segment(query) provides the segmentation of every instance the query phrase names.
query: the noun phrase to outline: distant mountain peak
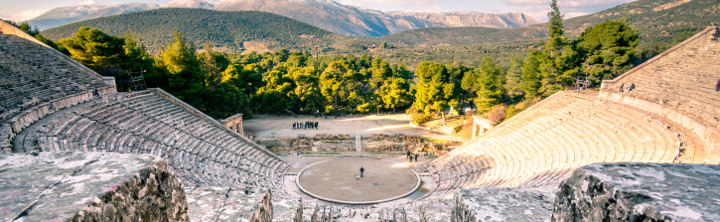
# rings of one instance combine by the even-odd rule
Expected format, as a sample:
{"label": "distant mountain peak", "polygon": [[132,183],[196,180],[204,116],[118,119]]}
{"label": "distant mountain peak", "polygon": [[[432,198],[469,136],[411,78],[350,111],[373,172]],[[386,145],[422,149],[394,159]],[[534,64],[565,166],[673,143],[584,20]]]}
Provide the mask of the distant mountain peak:
{"label": "distant mountain peak", "polygon": [[174,0],[167,3],[160,5],[162,7],[167,7],[186,8],[203,8],[210,9],[221,3],[221,1],[217,0]]}
{"label": "distant mountain peak", "polygon": [[340,34],[356,36],[381,36],[417,28],[436,27],[464,27],[471,26],[476,27],[509,28],[518,27],[538,23],[538,21],[522,13],[492,14],[472,11],[450,12],[416,12],[404,11],[386,12],[341,4],[331,0],[230,0],[217,5],[215,9],[226,11],[261,11],[273,13],[289,17]]}
{"label": "distant mountain peak", "polygon": [[101,4],[99,3],[95,0],[87,0],[83,2],[78,4],[79,5],[92,5]]}
{"label": "distant mountain peak", "polygon": [[260,11],[272,13],[292,18],[339,34],[355,36],[381,36],[417,28],[434,27],[464,27],[471,26],[476,27],[509,28],[518,27],[537,23],[537,21],[521,13],[493,14],[470,11],[450,12],[385,12],[342,4],[332,0],[173,0],[164,4],[152,4],[134,3],[114,5],[98,3],[94,1],[87,1],[79,5],[57,8],[30,20],[31,24],[42,30],[74,22],[113,15],[162,8],[197,8],[212,9],[224,11]]}

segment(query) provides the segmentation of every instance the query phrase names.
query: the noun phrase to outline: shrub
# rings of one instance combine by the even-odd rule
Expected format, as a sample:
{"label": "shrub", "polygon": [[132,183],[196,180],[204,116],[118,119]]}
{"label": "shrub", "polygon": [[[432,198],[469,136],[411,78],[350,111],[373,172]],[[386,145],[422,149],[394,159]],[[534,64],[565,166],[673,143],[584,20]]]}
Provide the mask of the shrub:
{"label": "shrub", "polygon": [[497,105],[493,107],[492,107],[490,111],[485,114],[485,115],[487,119],[496,123],[500,123],[501,122],[506,118],[506,114],[505,109],[508,107],[504,105]]}
{"label": "shrub", "polygon": [[412,116],[412,122],[417,125],[420,125],[430,120],[431,118],[430,116],[424,113],[417,113],[413,115]]}
{"label": "shrub", "polygon": [[454,127],[453,131],[454,133],[458,133],[463,130],[463,125],[459,125],[459,126]]}
{"label": "shrub", "polygon": [[512,105],[508,107],[506,111],[505,110],[506,115],[505,119],[508,119],[519,113],[522,110],[515,107],[517,106],[513,105]]}

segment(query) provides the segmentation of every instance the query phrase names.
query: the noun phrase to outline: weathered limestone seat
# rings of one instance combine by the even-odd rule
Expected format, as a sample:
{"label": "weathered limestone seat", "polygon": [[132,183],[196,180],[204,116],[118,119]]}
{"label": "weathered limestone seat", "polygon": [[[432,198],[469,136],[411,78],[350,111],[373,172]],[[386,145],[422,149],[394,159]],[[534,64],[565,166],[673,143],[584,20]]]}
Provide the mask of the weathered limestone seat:
{"label": "weathered limestone seat", "polygon": [[[288,166],[284,161],[263,148],[230,130],[159,89],[154,89],[138,92],[117,94],[89,101],[63,110],[50,115],[29,128],[21,134],[26,139],[22,142],[15,141],[17,152],[63,151],[92,152],[147,153],[167,159],[171,167],[179,172],[179,176],[189,185],[248,187],[249,186],[279,186],[282,174]],[[158,115],[166,110],[172,110],[173,115]]]}
{"label": "weathered limestone seat", "polygon": [[63,108],[87,101],[93,98],[93,93],[96,89],[99,94],[110,94],[115,92],[115,87],[106,85],[99,75],[49,47],[33,41],[32,37],[22,35],[6,34],[0,32],[0,74],[3,78],[0,82],[0,94],[4,96],[0,100],[0,152],[11,152],[11,143],[16,135],[26,127],[45,116]]}
{"label": "weathered limestone seat", "polygon": [[[683,128],[694,137],[700,138],[688,150],[696,158],[683,158],[683,162],[720,163],[720,92],[715,90],[715,85],[720,79],[720,30],[716,27],[709,27],[703,31],[661,54],[629,71],[613,80],[606,80],[602,82],[601,97],[630,105],[660,116]],[[628,90],[633,84],[635,89]]]}
{"label": "weathered limestone seat", "polygon": [[438,196],[443,196],[458,188],[487,187],[529,187],[553,189],[574,170],[585,165],[597,162],[655,162],[672,163],[679,153],[677,133],[669,130],[665,124],[648,116],[643,112],[618,103],[601,99],[592,95],[579,94],[572,92],[559,92],[466,144],[432,162],[428,168],[435,174],[438,186],[435,191]]}

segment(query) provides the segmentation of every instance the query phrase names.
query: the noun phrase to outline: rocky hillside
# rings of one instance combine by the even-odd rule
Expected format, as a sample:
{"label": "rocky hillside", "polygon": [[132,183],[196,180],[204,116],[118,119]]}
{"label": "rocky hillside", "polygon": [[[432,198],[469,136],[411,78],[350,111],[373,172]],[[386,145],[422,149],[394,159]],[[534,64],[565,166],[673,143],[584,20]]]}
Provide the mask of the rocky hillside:
{"label": "rocky hillside", "polygon": [[492,14],[476,12],[458,12],[438,13],[416,12],[392,12],[386,13],[381,11],[365,9],[341,4],[330,0],[238,0],[224,2],[214,8],[218,10],[235,11],[263,11],[286,16],[339,34],[355,36],[381,36],[417,28],[436,27],[476,27],[513,28],[538,23],[538,21],[521,13]]}
{"label": "rocky hillside", "polygon": [[93,3],[91,4],[83,4],[65,7],[56,8],[44,13],[39,16],[29,20],[31,24],[42,30],[67,24],[78,21],[82,21],[107,16],[140,11],[150,10],[158,8],[159,6],[155,4],[133,3],[128,4],[110,5]]}
{"label": "rocky hillside", "polygon": [[521,13],[492,14],[468,11],[464,12],[433,13],[419,12],[385,12],[344,5],[331,0],[228,0],[224,1],[214,0],[176,0],[163,4],[145,4],[139,3],[112,5],[91,2],[78,5],[58,8],[49,11],[31,20],[30,23],[42,30],[74,22],[114,15],[160,8],[201,8],[225,11],[260,11],[272,13],[288,17],[340,34],[354,36],[381,36],[417,28],[434,27],[478,27],[513,28],[538,23],[538,21]]}
{"label": "rocky hillside", "polygon": [[[643,42],[658,41],[669,42],[677,34],[682,32],[695,33],[714,23],[716,25],[720,24],[720,1],[716,0],[640,0],[624,4],[593,14],[568,19],[564,21],[566,32],[572,36],[576,36],[583,32],[587,27],[606,21],[624,19],[639,33]],[[501,42],[543,38],[547,37],[547,28],[545,23],[516,28],[508,29],[499,29],[475,27],[437,28],[415,29],[379,38],[392,43],[400,44],[433,46],[440,45],[466,45],[490,42]]]}

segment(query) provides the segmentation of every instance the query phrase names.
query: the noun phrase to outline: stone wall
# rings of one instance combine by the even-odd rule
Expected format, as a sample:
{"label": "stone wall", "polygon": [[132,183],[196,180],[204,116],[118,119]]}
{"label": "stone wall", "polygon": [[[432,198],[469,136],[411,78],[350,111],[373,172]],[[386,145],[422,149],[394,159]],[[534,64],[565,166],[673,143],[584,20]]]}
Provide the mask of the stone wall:
{"label": "stone wall", "polygon": [[717,204],[720,200],[720,165],[662,164],[629,163],[627,164],[596,164],[587,166],[575,171],[572,176],[560,185],[561,190],[557,194],[551,221],[720,221],[720,208]]}
{"label": "stone wall", "polygon": [[37,155],[19,155],[0,156],[0,197],[1,221],[63,221],[67,220],[80,221],[188,221],[187,206],[183,185],[172,173],[165,160],[151,155],[136,155],[109,153],[44,152]]}
{"label": "stone wall", "polygon": [[[313,137],[301,137],[289,139],[268,139],[256,138],[256,142],[277,153],[285,153],[301,151],[304,152],[354,152],[356,149],[356,139],[354,136],[347,134],[329,135],[325,134],[318,134]],[[447,150],[453,147],[461,145],[461,143],[452,141],[451,142],[441,143],[428,140],[415,136],[379,134],[361,138],[362,151],[369,152],[400,152],[420,150],[424,148],[428,148],[432,150]]]}
{"label": "stone wall", "polygon": [[243,124],[243,114],[239,113],[241,114],[236,114],[225,119],[220,120],[221,123],[233,131],[234,131],[243,136],[248,136],[244,133]]}

